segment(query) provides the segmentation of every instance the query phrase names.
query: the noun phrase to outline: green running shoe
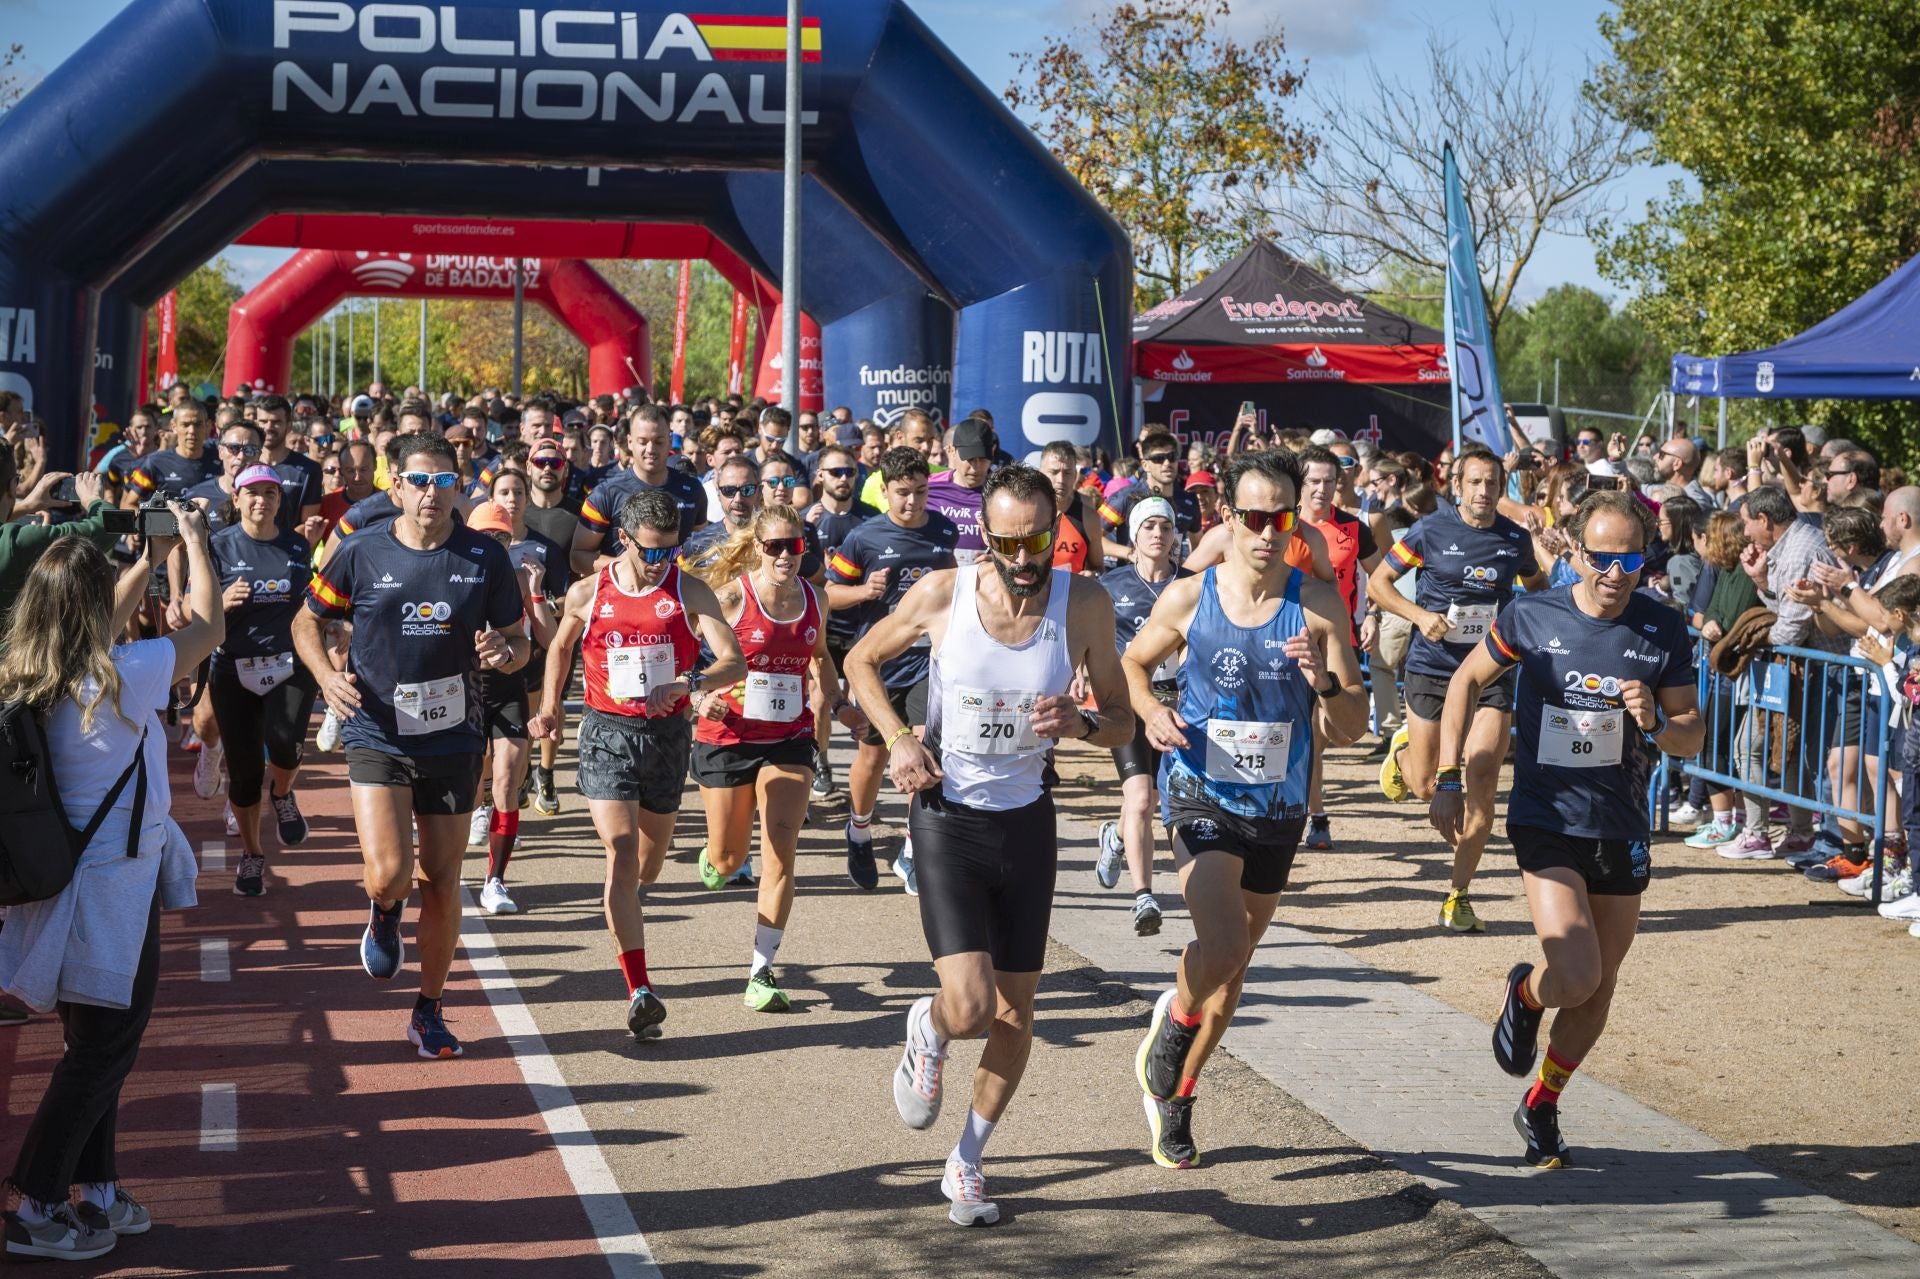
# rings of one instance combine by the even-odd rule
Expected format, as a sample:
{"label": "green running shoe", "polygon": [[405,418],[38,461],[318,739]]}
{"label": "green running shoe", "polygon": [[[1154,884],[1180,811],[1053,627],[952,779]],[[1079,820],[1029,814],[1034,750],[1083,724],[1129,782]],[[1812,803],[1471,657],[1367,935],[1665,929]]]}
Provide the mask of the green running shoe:
{"label": "green running shoe", "polygon": [[743,1000],[746,1009],[760,1012],[785,1013],[791,1010],[789,998],[778,986],[771,967],[763,967],[755,972],[748,981]]}
{"label": "green running shoe", "polygon": [[726,886],[728,877],[713,866],[708,857],[708,850],[703,846],[699,854],[697,864],[700,877],[705,887],[710,890],[719,890]]}

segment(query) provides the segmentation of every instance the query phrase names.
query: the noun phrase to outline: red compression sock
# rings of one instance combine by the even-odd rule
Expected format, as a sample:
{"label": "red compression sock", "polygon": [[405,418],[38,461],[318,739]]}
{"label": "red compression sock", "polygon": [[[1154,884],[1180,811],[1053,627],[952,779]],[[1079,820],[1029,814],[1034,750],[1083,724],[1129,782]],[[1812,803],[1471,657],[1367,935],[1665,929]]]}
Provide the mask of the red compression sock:
{"label": "red compression sock", "polygon": [[515,845],[520,822],[519,811],[500,811],[496,810],[489,824],[488,855],[488,877],[504,879]]}
{"label": "red compression sock", "polygon": [[622,952],[618,957],[619,966],[628,984],[630,993],[642,986],[650,986],[644,948]]}
{"label": "red compression sock", "polygon": [[1186,1077],[1182,1080],[1176,1095],[1183,1098],[1189,1098],[1193,1096],[1197,1088],[1197,1077]]}
{"label": "red compression sock", "polygon": [[1173,1023],[1187,1029],[1197,1028],[1203,1021],[1203,1013],[1186,1014],[1181,1011],[1179,999],[1177,995],[1169,1006],[1169,1018]]}
{"label": "red compression sock", "polygon": [[1525,1105],[1530,1108],[1548,1104],[1557,1105],[1561,1093],[1568,1084],[1579,1063],[1567,1061],[1549,1047],[1539,1071],[1538,1077],[1525,1096]]}

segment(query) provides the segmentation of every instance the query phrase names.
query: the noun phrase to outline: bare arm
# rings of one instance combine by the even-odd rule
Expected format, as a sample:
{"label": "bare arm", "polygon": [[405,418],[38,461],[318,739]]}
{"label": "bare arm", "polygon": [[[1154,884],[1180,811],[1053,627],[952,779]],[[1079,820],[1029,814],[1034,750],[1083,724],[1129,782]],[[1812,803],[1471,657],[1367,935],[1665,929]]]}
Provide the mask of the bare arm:
{"label": "bare arm", "polygon": [[1201,583],[1198,577],[1188,577],[1171,583],[1155,604],[1147,620],[1120,658],[1121,666],[1134,714],[1145,724],[1148,741],[1160,750],[1175,750],[1185,743],[1185,730],[1189,727],[1173,708],[1162,705],[1152,690],[1152,671],[1185,644],[1185,634],[1196,609]]}
{"label": "bare arm", "polygon": [[[1326,668],[1339,692],[1321,701],[1332,745],[1349,745],[1367,731],[1368,701],[1356,654],[1348,640],[1350,629],[1344,600],[1334,588],[1315,580],[1302,584],[1301,603],[1308,617],[1308,643],[1319,666]],[[1315,668],[1310,673],[1317,695],[1323,686]]]}
{"label": "bare arm", "polygon": [[540,702],[528,726],[530,736],[537,739],[552,735],[556,731],[566,682],[572,665],[573,652],[585,630],[597,582],[594,577],[589,576],[572,583],[562,604],[543,676]]}
{"label": "bare arm", "polygon": [[175,648],[175,681],[187,679],[224,639],[226,628],[224,611],[219,604],[219,577],[210,557],[207,527],[204,515],[190,505],[172,504],[179,524],[190,577],[189,620],[185,626],[168,635]]}
{"label": "bare arm", "polygon": [[747,671],[737,638],[713,589],[703,581],[683,575],[681,579],[681,598],[694,622],[695,629],[716,657],[704,676],[708,682],[720,687],[730,685],[742,679]]}
{"label": "bare arm", "polygon": [[889,773],[897,788],[905,794],[938,785],[942,777],[937,761],[889,704],[880,665],[906,651],[942,617],[950,606],[956,571],[943,569],[927,575],[913,585],[895,608],[872,627],[847,655],[845,673],[855,698],[889,751]]}
{"label": "bare arm", "polygon": [[[1128,704],[1128,682],[1111,639],[1116,627],[1111,597],[1103,587],[1076,576],[1067,579],[1070,590],[1068,629],[1076,669],[1085,670],[1097,707],[1098,729],[1084,735],[1072,730],[1068,734],[1095,746],[1114,750],[1129,743],[1134,733],[1135,717]],[[1044,736],[1060,736],[1046,732],[1036,713],[1035,730]],[[1060,699],[1067,701],[1074,719],[1078,720],[1078,707],[1071,707],[1071,699]]]}
{"label": "bare arm", "polygon": [[599,566],[598,559],[600,551],[606,540],[606,533],[593,527],[588,521],[582,519],[577,524],[569,551],[569,563],[574,574],[582,579],[591,578]]}

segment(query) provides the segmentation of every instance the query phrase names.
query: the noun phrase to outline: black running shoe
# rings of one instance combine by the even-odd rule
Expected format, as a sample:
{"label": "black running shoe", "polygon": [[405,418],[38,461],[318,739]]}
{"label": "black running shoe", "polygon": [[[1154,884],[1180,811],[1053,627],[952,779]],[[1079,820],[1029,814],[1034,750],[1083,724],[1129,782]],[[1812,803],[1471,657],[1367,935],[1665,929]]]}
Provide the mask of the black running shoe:
{"label": "black running shoe", "polygon": [[1507,977],[1503,1005],[1493,1030],[1492,1041],[1494,1055],[1500,1068],[1510,1075],[1524,1078],[1533,1071],[1537,1055],[1537,1035],[1544,1012],[1527,1008],[1521,996],[1522,986],[1534,968],[1531,964],[1523,963],[1514,966]]}
{"label": "black running shoe", "polygon": [[1200,1157],[1191,1135],[1191,1120],[1194,1101],[1193,1097],[1173,1097],[1163,1101],[1143,1094],[1143,1103],[1152,1136],[1150,1152],[1157,1165],[1172,1169],[1189,1169],[1199,1166]]}
{"label": "black running shoe", "polygon": [[534,806],[537,812],[547,816],[559,814],[560,806],[556,791],[553,770],[535,764],[530,770],[534,783]]}
{"label": "black running shoe", "polygon": [[1186,1058],[1197,1035],[1198,1027],[1182,1027],[1171,1018],[1171,1009],[1177,991],[1170,989],[1162,994],[1155,1006],[1148,1031],[1137,1052],[1136,1069],[1138,1082],[1149,1098],[1163,1100],[1171,1098],[1179,1088]]}
{"label": "black running shoe", "polygon": [[301,845],[309,836],[309,824],[300,811],[294,792],[290,791],[284,795],[273,795],[269,787],[269,799],[275,814],[280,842],[284,848]]}
{"label": "black running shoe", "polygon": [[664,1005],[648,986],[641,986],[631,994],[627,1014],[627,1025],[631,1034],[637,1039],[660,1038],[664,1033],[660,1026],[667,1016]]}
{"label": "black running shoe", "polygon": [[264,881],[265,861],[263,856],[243,854],[238,863],[233,890],[235,895],[246,897],[261,897],[264,893]]}
{"label": "black running shoe", "polygon": [[1545,1169],[1556,1169],[1572,1166],[1572,1155],[1559,1130],[1557,1104],[1545,1104],[1530,1108],[1523,1103],[1514,1111],[1513,1122],[1516,1130],[1525,1143],[1524,1158],[1529,1165]]}
{"label": "black running shoe", "polygon": [[853,838],[852,826],[849,822],[846,835],[847,855],[847,872],[851,881],[857,886],[865,890],[874,890],[880,880],[874,850],[874,841],[870,838],[864,841]]}

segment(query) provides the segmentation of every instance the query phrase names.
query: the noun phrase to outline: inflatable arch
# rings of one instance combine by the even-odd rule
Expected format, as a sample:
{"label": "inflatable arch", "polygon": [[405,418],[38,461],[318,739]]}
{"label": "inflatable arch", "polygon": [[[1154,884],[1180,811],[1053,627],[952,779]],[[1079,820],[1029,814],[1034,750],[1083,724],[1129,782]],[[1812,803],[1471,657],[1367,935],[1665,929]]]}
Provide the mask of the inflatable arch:
{"label": "inflatable arch", "polygon": [[[26,384],[67,451],[78,453],[95,340],[108,311],[144,300],[130,288],[102,296],[222,189],[239,181],[267,155],[441,162],[471,167],[481,183],[502,172],[491,164],[621,166],[676,180],[674,169],[711,171],[730,197],[716,207],[763,247],[778,224],[784,70],[758,47],[781,26],[767,0],[753,0],[753,30],[646,0],[469,0],[439,5],[332,0],[136,0],[0,123],[0,162],[37,178],[0,193],[0,378]],[[815,0],[807,23],[805,163],[813,180],[941,302],[956,309],[953,401],[990,408],[1015,453],[1051,439],[1117,439],[1131,259],[1124,233],[988,89],[977,81],[900,0]],[[481,213],[447,189],[405,182],[348,192],[355,206],[432,215]],[[833,320],[853,318],[888,294],[857,291],[884,270],[850,272],[831,318],[811,293],[830,250],[809,267],[802,290],[832,360]],[[229,227],[229,239],[266,213],[312,206],[298,196]],[[178,278],[207,255],[153,266]],[[628,204],[618,217],[659,216],[650,205]],[[342,171],[318,190],[339,191]]]}
{"label": "inflatable arch", "polygon": [[[289,392],[294,343],[298,336],[343,298],[362,295],[401,298],[512,300],[514,260],[466,255],[387,254],[362,251],[307,249],[296,254],[230,309],[224,389],[229,395],[242,381],[258,389]],[[598,272],[581,260],[527,258],[523,266],[525,301],[545,308],[588,347],[590,394],[618,394],[625,386],[652,386],[649,321]]]}

